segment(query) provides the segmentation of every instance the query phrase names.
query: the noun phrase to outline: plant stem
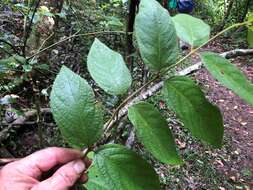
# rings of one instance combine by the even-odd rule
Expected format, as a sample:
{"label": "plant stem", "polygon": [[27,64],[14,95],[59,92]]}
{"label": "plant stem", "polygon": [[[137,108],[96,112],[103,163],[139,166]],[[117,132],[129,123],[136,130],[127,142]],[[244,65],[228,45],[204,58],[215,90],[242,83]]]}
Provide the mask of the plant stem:
{"label": "plant stem", "polygon": [[117,115],[119,110],[130,100],[145,88],[160,77],[160,76],[159,72],[155,77],[146,83],[141,87],[134,92],[123,101],[116,109],[112,116],[108,121],[106,127],[105,126],[104,130],[106,134],[110,129],[110,124],[116,116]]}
{"label": "plant stem", "polygon": [[87,147],[89,148],[85,148],[82,152],[82,158],[86,158],[89,152],[93,150],[93,148],[91,147]]}

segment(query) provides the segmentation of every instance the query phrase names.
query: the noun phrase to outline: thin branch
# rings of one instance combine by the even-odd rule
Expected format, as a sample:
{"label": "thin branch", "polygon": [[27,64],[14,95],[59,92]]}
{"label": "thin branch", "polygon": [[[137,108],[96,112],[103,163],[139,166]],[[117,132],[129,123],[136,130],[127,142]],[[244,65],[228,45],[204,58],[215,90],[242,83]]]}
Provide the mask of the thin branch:
{"label": "thin branch", "polygon": [[9,42],[5,40],[1,39],[0,38],[0,42],[4,43],[11,47],[12,49],[15,53],[20,55],[18,51],[17,52],[16,47]]}
{"label": "thin branch", "polygon": [[154,78],[149,81],[141,87],[138,89],[124,100],[116,109],[112,116],[105,125],[104,130],[106,134],[110,129],[112,127],[111,123],[116,119],[116,120],[118,119],[118,115],[120,110],[123,106],[127,104],[128,101],[132,99],[143,90],[146,88],[152,83],[159,79],[160,77],[159,72]]}
{"label": "thin branch", "polygon": [[99,32],[95,32],[80,34],[75,34],[66,38],[63,39],[43,49],[34,54],[29,57],[28,56],[28,60],[34,57],[47,50],[57,45],[73,38],[84,36],[95,35],[97,35],[111,33],[116,33],[125,34],[125,32],[121,31],[97,31]]}

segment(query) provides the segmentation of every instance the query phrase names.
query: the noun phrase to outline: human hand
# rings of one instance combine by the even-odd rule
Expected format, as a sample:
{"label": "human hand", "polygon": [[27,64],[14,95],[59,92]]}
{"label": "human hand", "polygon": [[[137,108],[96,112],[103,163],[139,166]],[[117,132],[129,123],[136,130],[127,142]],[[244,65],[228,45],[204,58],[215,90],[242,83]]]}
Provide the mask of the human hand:
{"label": "human hand", "polygon": [[[67,190],[71,187],[80,179],[84,182],[88,179],[87,175],[83,174],[85,170],[90,164],[88,160],[84,163],[81,159],[83,154],[79,151],[65,148],[54,148],[45,149],[32,154],[18,161],[16,161],[7,165],[0,170],[0,190]],[[51,169],[60,165],[62,165],[53,175],[44,181],[40,181],[43,174],[47,172]]]}

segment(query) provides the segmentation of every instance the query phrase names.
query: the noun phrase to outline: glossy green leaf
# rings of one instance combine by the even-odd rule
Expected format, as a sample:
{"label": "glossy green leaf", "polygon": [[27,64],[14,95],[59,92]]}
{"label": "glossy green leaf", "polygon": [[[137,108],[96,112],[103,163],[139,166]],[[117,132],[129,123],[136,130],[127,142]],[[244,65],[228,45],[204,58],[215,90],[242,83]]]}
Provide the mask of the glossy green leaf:
{"label": "glossy green leaf", "polygon": [[128,112],[128,116],[130,120],[133,124],[136,129],[138,137],[145,147],[150,152],[160,161],[167,164],[180,164],[183,162],[178,155],[175,144],[174,139],[166,121],[157,109],[151,104],[143,102],[139,102],[141,103],[136,104],[129,108]]}
{"label": "glossy green leaf", "polygon": [[76,74],[67,68],[64,65],[61,69],[54,82],[50,98],[50,103],[53,115],[56,122],[60,128],[63,135],[70,144],[75,147],[81,148],[89,146],[96,142],[101,136],[103,125],[103,119],[100,110],[96,107],[93,92],[91,88],[86,81]]}
{"label": "glossy green leaf", "polygon": [[200,19],[199,19],[187,14],[178,14],[172,18],[174,23],[175,23],[175,27],[177,32],[178,37],[183,41],[195,47],[196,46],[200,46],[202,45],[209,40],[210,32],[210,26],[208,25]]}
{"label": "glossy green leaf", "polygon": [[236,66],[235,66],[228,60],[224,58],[217,54],[209,52],[206,52],[201,54],[201,59],[205,66],[215,79],[217,79],[223,85],[230,89],[239,96],[250,104],[253,105],[253,86]]}
{"label": "glossy green leaf", "polygon": [[92,77],[100,87],[108,93],[114,95],[122,94],[126,92],[131,85],[132,80],[131,75],[127,67],[126,66],[122,56],[118,53],[110,49],[105,45],[97,39],[96,38],[90,50],[88,57],[88,61],[87,63],[88,69]]}
{"label": "glossy green leaf", "polygon": [[162,7],[156,0],[141,0],[139,11],[136,17],[135,24],[135,32],[138,45],[144,63],[148,65],[152,69],[158,71],[171,65],[175,63],[178,56],[178,45],[176,33],[174,25],[170,16],[167,10]]}
{"label": "glossy green leaf", "polygon": [[[111,144],[104,146],[98,150],[96,152],[93,162],[93,174],[89,176],[93,186],[91,187],[95,187],[100,190],[108,189],[109,190],[159,190],[160,188],[159,180],[153,168],[142,158],[134,152],[120,145]],[[89,190],[93,190],[92,188],[88,188]],[[100,185],[104,188],[99,188]],[[89,187],[89,182],[87,186]]]}
{"label": "glossy green leaf", "polygon": [[192,135],[216,147],[221,147],[223,138],[223,132],[224,132],[222,115],[217,107],[208,102],[200,88],[190,79],[182,76],[178,76],[170,79],[165,82],[163,92],[166,102],[169,108],[173,110],[176,114],[182,121],[185,127],[191,131]]}

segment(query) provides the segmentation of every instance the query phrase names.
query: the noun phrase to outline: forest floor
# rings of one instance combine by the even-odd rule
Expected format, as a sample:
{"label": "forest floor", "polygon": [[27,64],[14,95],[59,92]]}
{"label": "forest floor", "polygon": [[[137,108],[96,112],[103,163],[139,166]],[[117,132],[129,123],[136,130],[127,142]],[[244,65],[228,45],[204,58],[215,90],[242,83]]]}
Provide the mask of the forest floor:
{"label": "forest floor", "polygon": [[[218,82],[208,73],[206,69],[202,69],[195,73],[195,77],[204,88],[209,99],[218,106],[223,114],[226,133],[232,137],[232,146],[236,148],[237,153],[245,156],[245,158],[239,162],[234,164],[232,168],[241,168],[239,167],[247,166],[253,170],[253,112],[253,108],[242,100],[231,91],[224,87]],[[250,82],[253,83],[253,56],[243,56],[231,60],[247,77]],[[219,52],[225,52],[224,48]],[[215,49],[212,50],[215,51]]]}
{"label": "forest floor", "polygon": [[[243,181],[244,176],[248,176],[248,181],[246,178],[245,184],[248,184],[243,188],[249,189],[253,189],[253,175],[252,177],[253,168],[253,108],[242,100],[228,89],[222,86],[208,73],[206,69],[201,69],[193,75],[202,86],[205,90],[208,98],[221,109],[221,111],[224,117],[225,131],[225,135],[231,139],[230,144],[233,151],[230,153],[232,157],[229,161],[224,160],[218,163],[217,164],[219,170],[227,176],[234,182]],[[253,61],[252,56],[244,56],[242,57],[238,57],[234,59],[231,59],[232,63],[236,65],[247,77],[250,82],[253,83]],[[224,47],[220,47],[218,52],[222,52],[226,51]],[[217,51],[217,44],[210,49],[213,51]]]}
{"label": "forest floor", "polygon": [[[233,94],[230,90],[222,86],[215,80],[212,77],[207,71],[206,69],[200,69],[194,76],[198,81],[204,88],[209,99],[220,108],[222,113],[224,117],[225,131],[226,136],[230,137],[232,141],[230,141],[233,152],[229,153],[235,158],[228,161],[224,160],[218,163],[218,168],[221,172],[230,177],[230,179],[236,182],[242,180],[240,174],[245,173],[244,176],[247,172],[251,177],[248,182],[249,182],[248,190],[253,188],[253,180],[252,176],[253,168],[253,113],[253,108],[243,101],[237,96]],[[239,67],[246,75],[253,84],[253,65],[249,61],[249,57],[241,57],[233,60],[233,63]]]}

